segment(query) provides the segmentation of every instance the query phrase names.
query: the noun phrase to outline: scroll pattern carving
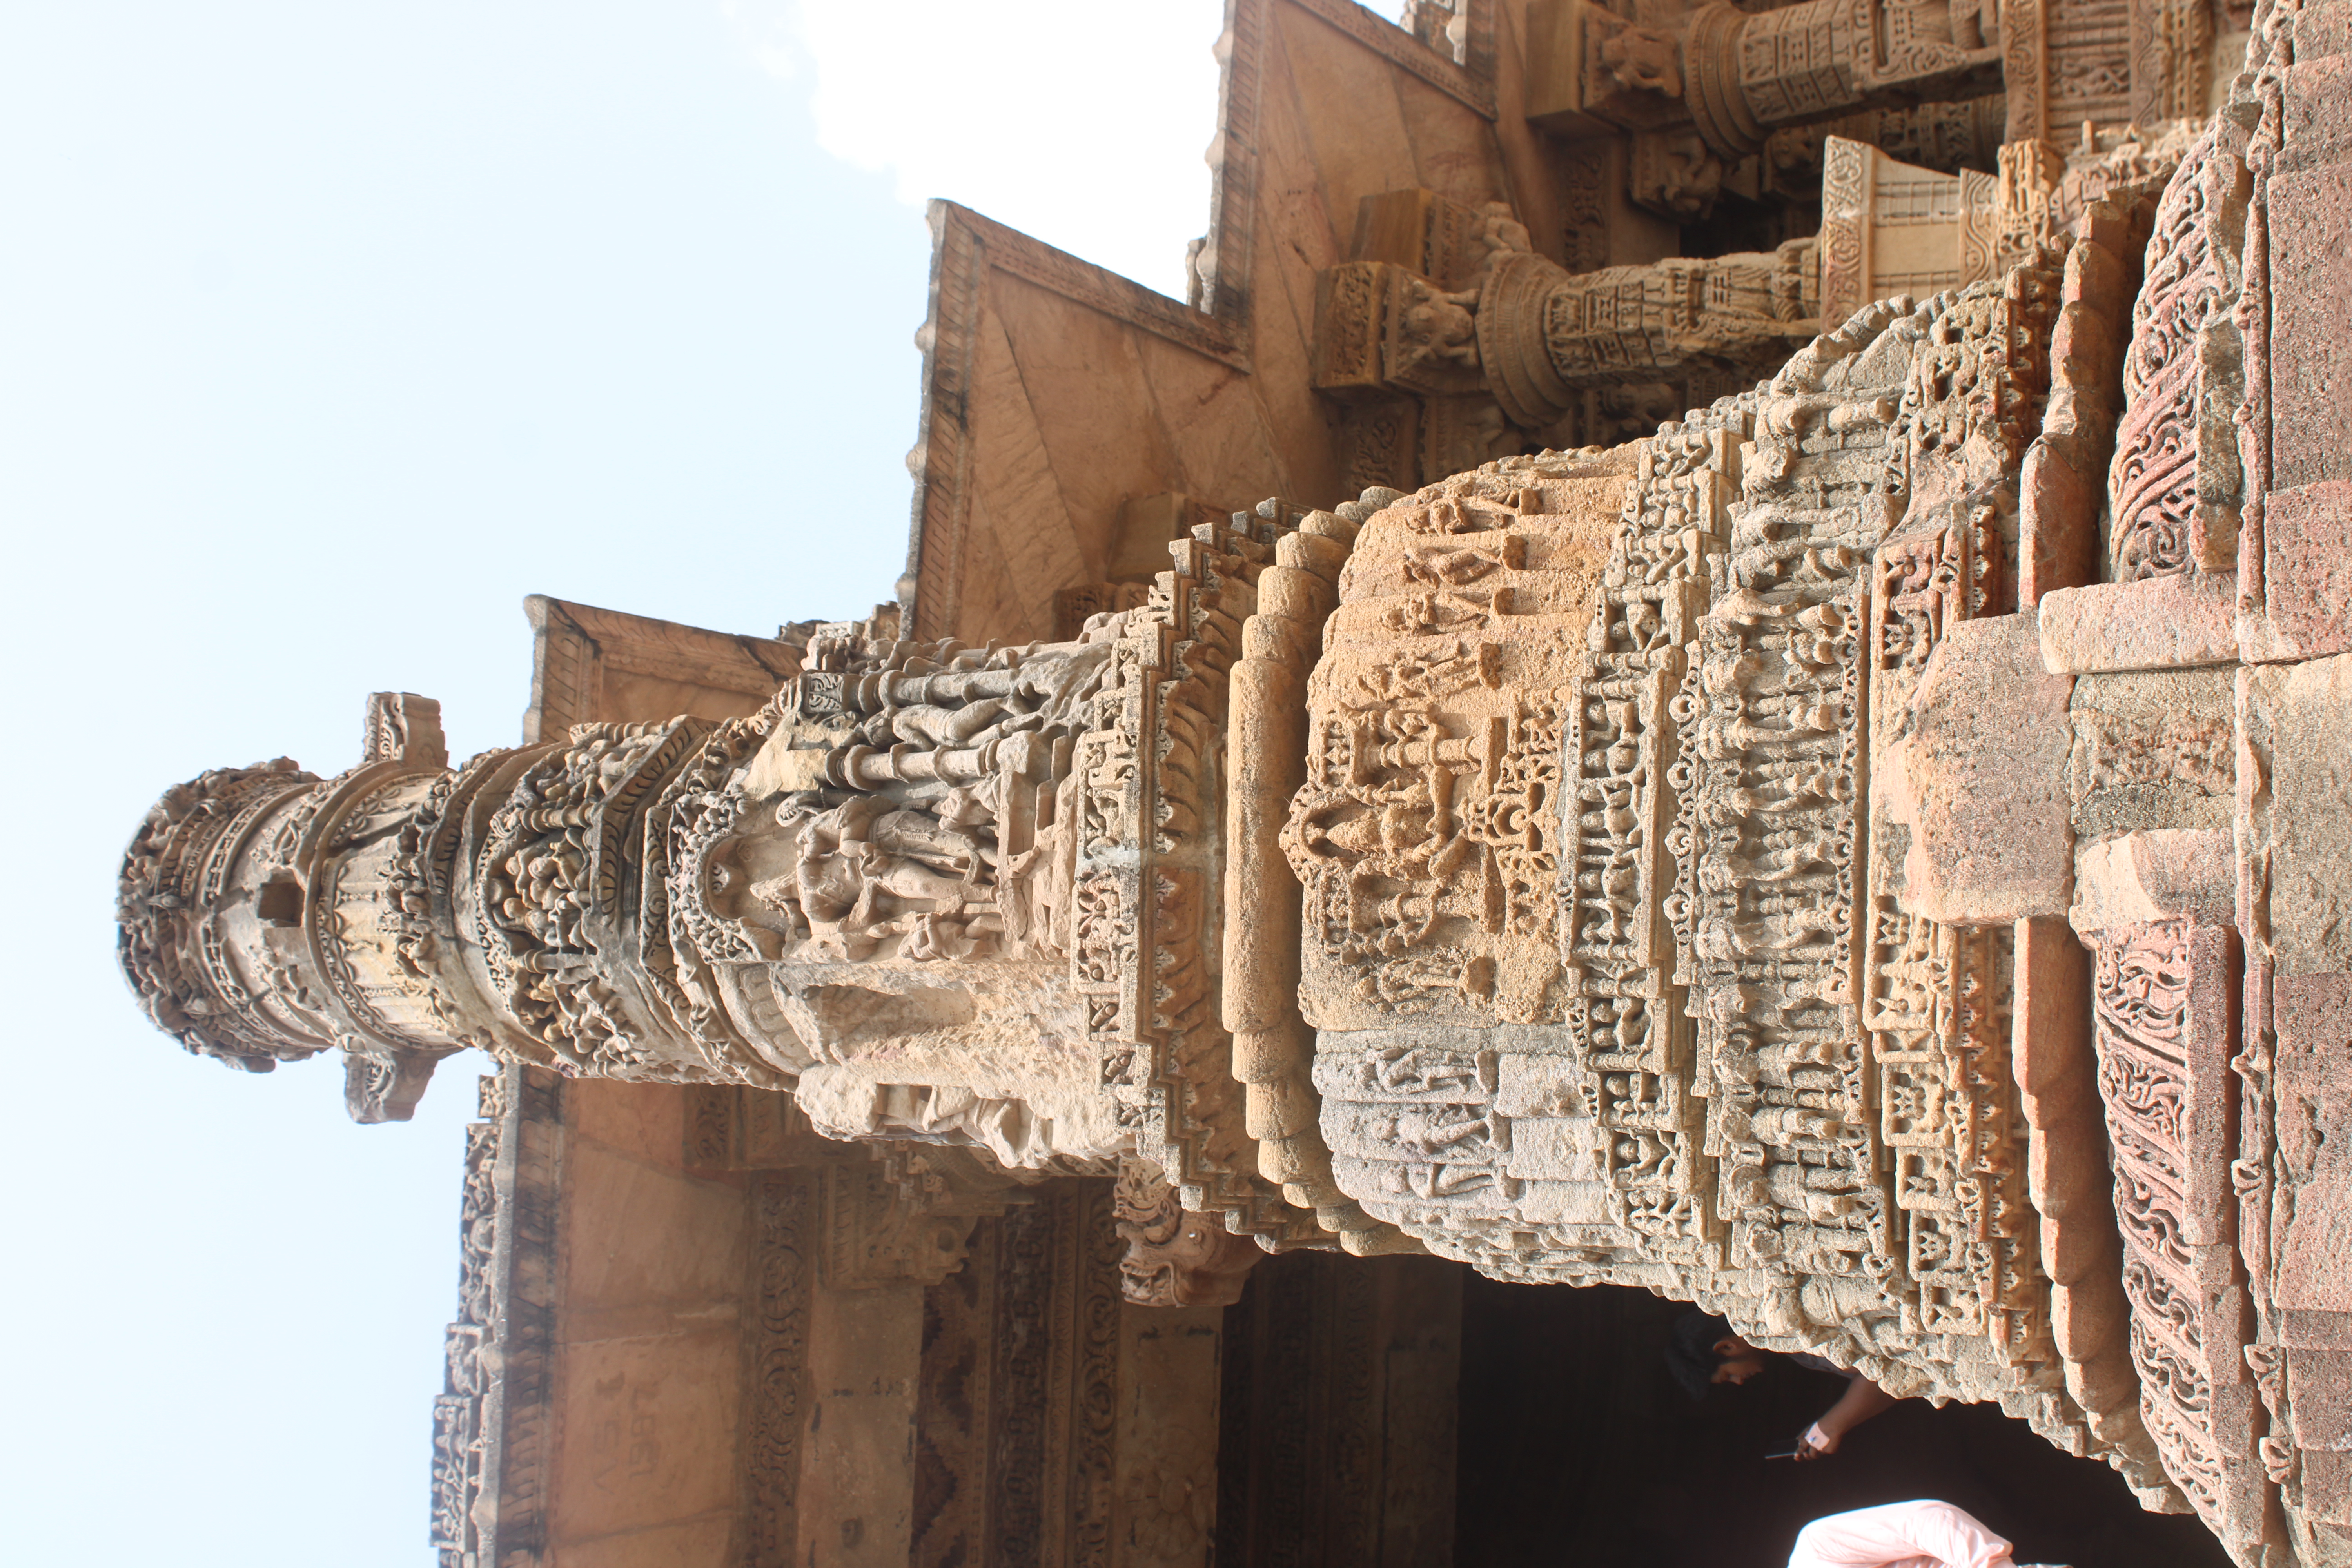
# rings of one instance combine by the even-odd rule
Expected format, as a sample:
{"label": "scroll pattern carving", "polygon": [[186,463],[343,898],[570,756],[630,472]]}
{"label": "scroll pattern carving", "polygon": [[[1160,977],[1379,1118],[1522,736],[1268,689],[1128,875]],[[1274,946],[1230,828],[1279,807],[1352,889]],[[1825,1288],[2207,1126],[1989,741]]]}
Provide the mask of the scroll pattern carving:
{"label": "scroll pattern carving", "polygon": [[2242,395],[2242,347],[2231,317],[2239,289],[2237,245],[2242,227],[2248,178],[2221,121],[2196,140],[2158,205],[2145,282],[2134,309],[2131,341],[2124,361],[2124,409],[2108,481],[2112,527],[2108,546],[2109,575],[2117,582],[2234,566],[2240,483],[2235,435],[2227,419]]}
{"label": "scroll pattern carving", "polygon": [[2126,925],[2092,932],[2099,1086],[2111,1142],[2124,1254],[2123,1282],[2131,1307],[2130,1350],[2141,1384],[2140,1414],[2169,1474],[2205,1521],[2225,1540],[2259,1540],[2271,1507],[2273,1481],[2255,1444],[2259,1394],[2243,1354],[2248,1308],[2234,1233],[2237,1199],[2228,1172],[2236,1149],[2237,1088],[2231,1070],[2237,972],[2234,931],[2179,918]]}

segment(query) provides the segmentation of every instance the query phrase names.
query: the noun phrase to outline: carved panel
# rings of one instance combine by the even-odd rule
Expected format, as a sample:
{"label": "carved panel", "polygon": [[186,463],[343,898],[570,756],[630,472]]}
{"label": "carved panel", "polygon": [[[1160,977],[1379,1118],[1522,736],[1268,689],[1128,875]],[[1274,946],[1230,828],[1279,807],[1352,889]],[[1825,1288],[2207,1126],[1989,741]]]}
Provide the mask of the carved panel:
{"label": "carved panel", "polygon": [[988,1458],[996,1435],[993,1371],[998,1336],[994,1319],[1003,1226],[1002,1219],[982,1218],[973,1228],[966,1266],[926,1289],[915,1432],[909,1568],[978,1568],[988,1563],[992,1510]]}
{"label": "carved panel", "polygon": [[798,1557],[797,1506],[804,1441],[810,1292],[814,1284],[820,1239],[816,1232],[818,1183],[814,1172],[787,1171],[759,1173],[751,1184],[751,1317],[745,1336],[747,1424],[744,1443],[744,1504],[747,1531],[746,1560],[751,1568],[793,1568]]}
{"label": "carved panel", "polygon": [[1256,1176],[1255,1153],[1238,1123],[1240,1092],[1232,1072],[1233,1042],[1218,1014],[1213,976],[1222,921],[1222,788],[1228,680],[1259,577],[1281,549],[1302,548],[1290,521],[1235,513],[1232,526],[1208,525],[1171,547],[1174,569],[1155,590],[1151,614],[1135,620],[1117,642],[1072,763],[1072,933],[1069,973],[1121,1125],[1134,1129],[1136,1152],[1162,1167],[1187,1209],[1221,1215],[1236,1231],[1286,1240],[1315,1234],[1318,1226]]}
{"label": "carved panel", "polygon": [[1117,1328],[1119,1242],[1112,1226],[1108,1183],[1064,1181],[1009,1213],[1001,1223],[990,1396],[996,1427],[987,1467],[991,1514],[986,1563],[1009,1568],[1077,1568],[1110,1563],[1116,1430]]}
{"label": "carved panel", "polygon": [[2239,1094],[2229,1062],[2235,1048],[2238,967],[2235,931],[2183,919],[2113,927],[2092,934],[2099,1088],[2111,1143],[2124,1254],[2123,1282],[2131,1308],[2130,1349],[2141,1383],[2140,1414],[2168,1473],[2207,1522],[2226,1540],[2249,1540],[2262,1534],[2272,1485],[2255,1451],[2257,1394],[2241,1351],[2249,1337],[2248,1306],[2235,1240],[2236,1197],[2231,1180]]}
{"label": "carved panel", "polygon": [[1833,134],[1824,142],[1820,310],[1825,322],[1839,322],[1867,300],[1903,295],[1920,298],[1995,276],[2000,185],[1992,176],[1968,168],[1950,175],[1901,163],[1876,148]]}
{"label": "carved panel", "polygon": [[2219,121],[2198,139],[2159,202],[2124,367],[2124,410],[2108,482],[2112,522],[2107,552],[2110,579],[2126,582],[2200,569],[2217,571],[2233,567],[2241,483],[2234,436],[2226,414],[2242,396],[2241,348],[2231,315],[2237,293],[2247,175]]}

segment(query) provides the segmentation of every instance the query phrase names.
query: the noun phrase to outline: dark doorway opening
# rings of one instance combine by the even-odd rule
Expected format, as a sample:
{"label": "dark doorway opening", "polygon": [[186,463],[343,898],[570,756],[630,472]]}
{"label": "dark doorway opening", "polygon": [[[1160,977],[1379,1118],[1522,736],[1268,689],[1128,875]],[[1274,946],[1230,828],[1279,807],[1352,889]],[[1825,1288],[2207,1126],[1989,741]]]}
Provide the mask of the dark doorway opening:
{"label": "dark doorway opening", "polygon": [[1769,1459],[1839,1396],[1842,1380],[1771,1358],[1765,1373],[1743,1387],[1718,1386],[1696,1404],[1672,1381],[1662,1356],[1672,1321],[1689,1308],[1633,1289],[1505,1285],[1464,1271],[1455,1568],[1522,1568],[1544,1563],[1602,1568],[1782,1568],[1799,1528],[1820,1515],[1924,1496],[1964,1507],[2015,1543],[2018,1563],[2069,1563],[2072,1568],[2228,1568],[2228,1555],[2195,1518],[2147,1514],[2105,1464],[2065,1456],[1993,1406],[1903,1403],[1855,1431],[1834,1456],[1806,1463]]}

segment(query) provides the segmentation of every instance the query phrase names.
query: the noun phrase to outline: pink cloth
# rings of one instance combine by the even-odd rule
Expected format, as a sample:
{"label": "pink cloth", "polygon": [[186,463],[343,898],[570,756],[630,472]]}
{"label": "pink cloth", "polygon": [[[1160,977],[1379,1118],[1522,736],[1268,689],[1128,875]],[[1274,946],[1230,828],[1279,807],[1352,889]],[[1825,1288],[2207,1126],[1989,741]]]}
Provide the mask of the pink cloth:
{"label": "pink cloth", "polygon": [[1800,1532],[1790,1560],[1790,1568],[2011,1568],[2011,1542],[1989,1531],[1971,1515],[1949,1504],[1931,1500],[1918,1500],[1826,1516],[1809,1524]]}

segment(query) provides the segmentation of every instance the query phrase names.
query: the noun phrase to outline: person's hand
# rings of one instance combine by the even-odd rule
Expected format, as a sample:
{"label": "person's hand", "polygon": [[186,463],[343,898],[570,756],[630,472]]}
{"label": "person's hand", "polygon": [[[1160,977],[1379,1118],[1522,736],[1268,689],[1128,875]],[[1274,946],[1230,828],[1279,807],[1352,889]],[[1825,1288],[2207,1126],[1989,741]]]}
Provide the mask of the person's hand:
{"label": "person's hand", "polygon": [[1827,1431],[1818,1420],[1809,1426],[1798,1440],[1795,1458],[1800,1462],[1828,1456],[1836,1452],[1840,1445],[1841,1435]]}

